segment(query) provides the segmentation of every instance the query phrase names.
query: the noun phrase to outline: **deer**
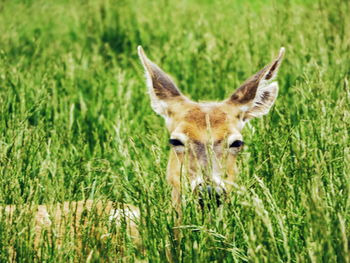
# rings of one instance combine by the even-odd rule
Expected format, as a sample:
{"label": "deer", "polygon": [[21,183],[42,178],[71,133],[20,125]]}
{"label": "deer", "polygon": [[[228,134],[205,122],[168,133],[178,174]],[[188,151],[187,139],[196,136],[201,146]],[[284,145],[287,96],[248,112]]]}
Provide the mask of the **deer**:
{"label": "deer", "polygon": [[[181,202],[186,189],[198,197],[199,204],[203,208],[205,198],[211,199],[217,206],[221,205],[223,199],[228,196],[238,175],[236,160],[244,145],[242,131],[246,123],[251,119],[265,115],[269,112],[278,95],[278,84],[275,80],[286,49],[281,48],[277,57],[270,63],[247,80],[226,100],[219,102],[194,102],[184,95],[175,84],[171,77],[147,57],[142,47],[138,45],[138,55],[145,72],[146,81],[152,109],[165,119],[165,124],[170,136],[169,141],[171,147],[168,162],[166,179],[171,188],[171,198],[173,206],[178,216],[177,225],[181,225]],[[107,218],[110,222],[118,224],[123,220],[127,223],[128,232],[134,240],[138,240],[137,221],[141,214],[137,207],[126,204],[119,204],[109,200],[103,201],[86,200],[47,205],[37,205],[34,214],[35,235],[34,246],[39,249],[41,232],[59,226],[56,230],[58,237],[56,242],[61,243],[65,224],[74,224],[74,231],[83,229],[87,219],[86,213]],[[6,214],[9,225],[16,220],[16,216],[21,215],[21,211],[31,211],[31,205],[18,206],[8,205],[0,207],[0,216]],[[16,252],[10,247],[9,254],[14,261]],[[106,233],[99,237],[107,236],[109,230],[105,229]],[[175,236],[179,240],[178,230]]]}
{"label": "deer", "polygon": [[208,197],[219,206],[223,198],[229,194],[238,172],[236,161],[238,155],[244,145],[242,131],[246,123],[251,119],[265,115],[270,111],[278,95],[278,84],[275,80],[285,52],[282,46],[277,57],[269,64],[248,79],[226,100],[219,102],[195,102],[191,100],[181,92],[169,75],[147,57],[142,47],[138,45],[138,54],[144,68],[151,106],[155,112],[164,118],[166,127],[170,135],[169,142],[171,146],[167,168],[167,181],[172,189],[171,193],[173,206],[181,219],[181,207],[182,193],[186,190],[198,195],[199,204],[203,205],[203,197]]}

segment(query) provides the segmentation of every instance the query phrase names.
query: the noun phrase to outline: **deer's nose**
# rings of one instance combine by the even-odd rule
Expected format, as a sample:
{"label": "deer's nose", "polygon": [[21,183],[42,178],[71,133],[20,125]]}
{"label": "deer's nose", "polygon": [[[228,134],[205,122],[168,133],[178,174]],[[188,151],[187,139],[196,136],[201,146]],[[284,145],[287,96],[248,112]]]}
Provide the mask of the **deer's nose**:
{"label": "deer's nose", "polygon": [[209,208],[210,208],[210,202],[214,202],[217,206],[221,205],[223,196],[225,195],[225,190],[221,187],[217,186],[215,187],[208,185],[207,186],[199,185],[198,188],[199,199],[199,203],[203,209],[205,203],[207,203]]}

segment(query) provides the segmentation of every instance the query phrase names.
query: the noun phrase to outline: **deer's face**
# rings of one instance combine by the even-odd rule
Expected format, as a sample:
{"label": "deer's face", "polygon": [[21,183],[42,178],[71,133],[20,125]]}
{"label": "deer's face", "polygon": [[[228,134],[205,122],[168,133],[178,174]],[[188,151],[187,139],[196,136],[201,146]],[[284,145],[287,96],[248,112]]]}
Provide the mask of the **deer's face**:
{"label": "deer's face", "polygon": [[223,103],[193,103],[187,102],[182,107],[182,111],[173,113],[171,118],[168,122],[168,127],[170,135],[169,142],[171,146],[171,153],[168,168],[168,179],[173,185],[179,185],[181,180],[180,175],[184,175],[182,180],[189,183],[190,190],[202,194],[206,190],[209,195],[218,197],[228,191],[236,173],[236,167],[235,163],[236,157],[243,146],[243,139],[241,132],[244,123],[238,109],[230,105]]}
{"label": "deer's face", "polygon": [[198,103],[190,100],[182,94],[170,78],[157,66],[147,58],[140,46],[139,55],[146,72],[147,81],[153,109],[165,118],[167,128],[170,134],[169,141],[171,148],[167,174],[167,179],[173,188],[173,199],[174,203],[180,203],[181,189],[186,188],[199,194],[199,198],[204,195],[215,198],[218,204],[221,196],[229,191],[237,173],[236,158],[245,143],[241,132],[246,122],[252,118],[261,116],[267,113],[273,104],[277,96],[278,88],[277,82],[271,82],[275,77],[285,49],[282,49],[278,57],[270,64],[249,79],[226,100],[222,102],[212,102]]}

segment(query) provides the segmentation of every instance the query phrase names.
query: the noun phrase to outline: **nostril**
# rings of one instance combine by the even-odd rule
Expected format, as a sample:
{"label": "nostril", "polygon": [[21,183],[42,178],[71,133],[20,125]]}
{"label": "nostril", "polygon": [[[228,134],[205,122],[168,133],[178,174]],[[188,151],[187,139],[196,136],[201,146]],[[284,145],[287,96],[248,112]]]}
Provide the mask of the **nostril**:
{"label": "nostril", "polygon": [[216,193],[215,198],[216,196],[216,201],[215,199],[217,206],[220,206],[222,203],[222,194],[220,194]]}
{"label": "nostril", "polygon": [[207,199],[215,202],[217,206],[220,206],[222,203],[222,199],[225,194],[226,193],[224,189],[220,187],[214,187],[209,185],[207,186],[200,185],[198,186],[199,194],[199,202],[202,208],[204,207],[204,200]]}
{"label": "nostril", "polygon": [[213,188],[210,186],[205,187],[207,188],[207,192],[210,198],[212,196],[213,192]]}
{"label": "nostril", "polygon": [[217,206],[220,206],[222,203],[222,199],[225,194],[226,193],[224,189],[220,187],[215,187],[215,199]]}

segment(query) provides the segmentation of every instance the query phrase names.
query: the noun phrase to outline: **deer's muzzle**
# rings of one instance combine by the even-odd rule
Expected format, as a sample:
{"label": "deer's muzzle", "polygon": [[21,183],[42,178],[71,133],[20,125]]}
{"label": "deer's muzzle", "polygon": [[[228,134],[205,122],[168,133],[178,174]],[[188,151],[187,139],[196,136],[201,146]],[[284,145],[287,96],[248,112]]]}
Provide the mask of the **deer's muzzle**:
{"label": "deer's muzzle", "polygon": [[226,192],[222,187],[218,186],[203,185],[199,185],[196,190],[197,193],[198,191],[199,203],[203,209],[206,204],[210,209],[210,204],[215,204],[216,206],[220,206],[226,194]]}

